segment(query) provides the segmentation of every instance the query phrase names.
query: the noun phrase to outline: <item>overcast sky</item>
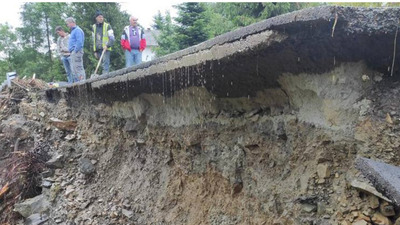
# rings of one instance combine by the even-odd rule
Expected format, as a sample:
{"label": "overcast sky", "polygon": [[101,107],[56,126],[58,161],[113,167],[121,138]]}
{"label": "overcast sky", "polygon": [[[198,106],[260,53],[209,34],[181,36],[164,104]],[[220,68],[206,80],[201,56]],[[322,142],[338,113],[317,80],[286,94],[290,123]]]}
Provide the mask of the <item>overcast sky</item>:
{"label": "overcast sky", "polygon": [[[145,1],[131,1],[121,2],[121,9],[126,11],[129,15],[134,15],[139,18],[139,22],[143,27],[148,28],[152,25],[153,21],[153,16],[160,10],[164,14],[166,10],[170,11],[172,16],[175,17],[176,15],[176,10],[171,6],[181,3],[182,1],[175,0],[169,1]],[[8,22],[12,27],[21,27],[20,15],[21,7],[24,2],[19,0],[14,0],[6,3],[3,2],[2,7],[0,7],[0,23],[4,23]]]}

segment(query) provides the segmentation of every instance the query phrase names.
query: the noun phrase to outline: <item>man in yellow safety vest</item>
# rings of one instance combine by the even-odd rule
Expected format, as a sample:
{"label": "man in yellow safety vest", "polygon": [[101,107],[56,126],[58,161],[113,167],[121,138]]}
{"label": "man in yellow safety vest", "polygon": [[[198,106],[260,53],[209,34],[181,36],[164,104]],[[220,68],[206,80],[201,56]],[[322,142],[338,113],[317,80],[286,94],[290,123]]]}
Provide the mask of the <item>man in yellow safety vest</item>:
{"label": "man in yellow safety vest", "polygon": [[95,17],[96,22],[93,26],[92,34],[93,44],[94,56],[99,60],[104,49],[105,51],[103,57],[103,61],[102,65],[103,69],[102,74],[107,73],[109,72],[110,62],[110,51],[112,50],[111,46],[112,46],[115,40],[114,33],[110,24],[104,22],[104,18],[102,14],[98,9],[95,15]]}

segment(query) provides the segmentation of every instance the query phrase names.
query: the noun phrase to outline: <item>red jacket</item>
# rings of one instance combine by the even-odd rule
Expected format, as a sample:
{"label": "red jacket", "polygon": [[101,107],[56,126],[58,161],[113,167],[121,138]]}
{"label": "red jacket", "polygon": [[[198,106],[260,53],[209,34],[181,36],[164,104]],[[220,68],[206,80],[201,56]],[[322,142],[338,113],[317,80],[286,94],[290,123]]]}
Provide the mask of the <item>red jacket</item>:
{"label": "red jacket", "polygon": [[[121,47],[125,50],[131,51],[130,38],[129,31],[130,33],[130,26],[126,26],[124,29],[124,31],[121,37]],[[146,39],[145,39],[143,30],[139,27],[138,28],[140,40],[140,44],[139,51],[143,51],[146,47]]]}

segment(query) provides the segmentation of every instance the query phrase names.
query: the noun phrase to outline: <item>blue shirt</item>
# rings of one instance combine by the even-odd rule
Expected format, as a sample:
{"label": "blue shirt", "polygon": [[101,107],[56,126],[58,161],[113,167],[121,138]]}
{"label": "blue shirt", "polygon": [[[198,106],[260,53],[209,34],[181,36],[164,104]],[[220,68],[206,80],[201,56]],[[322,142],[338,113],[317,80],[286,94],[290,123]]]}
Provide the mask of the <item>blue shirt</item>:
{"label": "blue shirt", "polygon": [[70,38],[69,39],[68,46],[69,52],[73,52],[73,51],[77,52],[83,48],[84,44],[84,33],[80,27],[78,26],[76,26],[71,28]]}

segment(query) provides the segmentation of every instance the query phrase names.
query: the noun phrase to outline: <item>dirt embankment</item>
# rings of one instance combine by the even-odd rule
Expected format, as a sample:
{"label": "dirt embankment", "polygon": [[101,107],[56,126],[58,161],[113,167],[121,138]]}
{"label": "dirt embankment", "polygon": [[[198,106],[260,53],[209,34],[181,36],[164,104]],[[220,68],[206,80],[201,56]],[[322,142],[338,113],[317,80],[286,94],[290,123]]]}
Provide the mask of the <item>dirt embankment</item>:
{"label": "dirt embankment", "polygon": [[[20,152],[35,152],[39,149],[49,154],[50,159],[44,167],[38,168],[36,194],[40,197],[27,203],[24,195],[14,209],[14,219],[27,217],[26,221],[41,221],[45,224],[338,224],[393,224],[399,215],[389,200],[366,191],[366,185],[353,165],[355,158],[361,156],[378,159],[394,165],[400,165],[399,119],[400,105],[394,101],[400,97],[398,82],[383,76],[360,62],[343,64],[324,74],[284,74],[278,78],[281,88],[260,90],[255,97],[233,98],[217,98],[203,88],[194,87],[179,91],[169,98],[156,94],[143,94],[129,101],[70,107],[63,98],[55,103],[48,103],[43,93],[30,93],[17,102],[11,100],[3,103],[0,140],[2,164],[7,166],[11,161],[7,156]],[[1,207],[15,196],[5,195],[0,203]],[[8,178],[2,175],[1,188]]]}

